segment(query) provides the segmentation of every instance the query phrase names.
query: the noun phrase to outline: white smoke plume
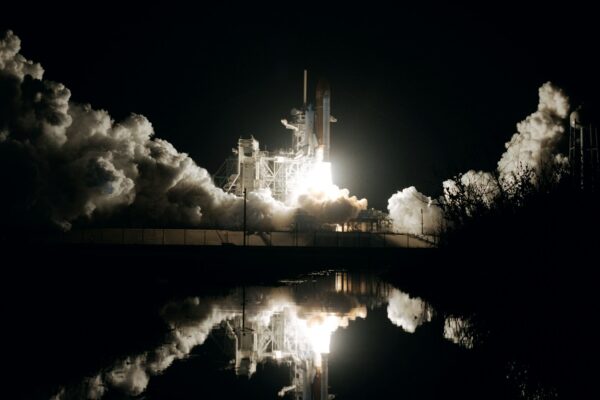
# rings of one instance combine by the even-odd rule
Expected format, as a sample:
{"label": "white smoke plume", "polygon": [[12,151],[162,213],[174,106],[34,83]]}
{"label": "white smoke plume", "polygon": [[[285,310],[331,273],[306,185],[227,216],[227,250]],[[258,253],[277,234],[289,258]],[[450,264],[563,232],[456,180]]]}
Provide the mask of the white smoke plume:
{"label": "white smoke plume", "polygon": [[[298,206],[319,220],[328,223],[342,223],[358,216],[360,211],[367,209],[368,204],[366,199],[359,199],[355,196],[350,196],[348,189],[340,189],[336,186],[332,185],[331,189],[327,192],[311,190],[310,189],[298,197],[297,202]],[[333,195],[329,194],[333,191]]]}
{"label": "white smoke plume", "polygon": [[413,333],[417,327],[426,322],[431,321],[433,313],[429,305],[419,298],[411,298],[408,294],[404,293],[399,290],[394,288],[389,294],[387,312],[389,320],[395,325],[400,327],[407,332]]}
{"label": "white smoke plume", "polygon": [[422,194],[413,185],[398,192],[388,199],[388,209],[390,217],[393,222],[393,227],[396,232],[418,234],[431,234],[437,232],[440,226],[442,216],[440,208],[434,204],[431,198]]}
{"label": "white smoke plume", "polygon": [[[140,225],[203,225],[238,229],[242,225],[243,200],[216,187],[207,171],[199,166],[185,153],[177,151],[169,142],[155,137],[151,123],[142,115],[132,115],[120,122],[115,122],[106,111],[70,101],[71,92],[62,84],[43,79],[43,68],[20,55],[20,39],[9,30],[0,40],[0,160],[0,181],[4,187],[11,187],[11,196],[3,196],[0,206],[2,220],[15,225],[49,223],[69,230],[73,222],[117,219]],[[291,223],[297,210],[273,199],[267,190],[248,194],[248,225],[250,229],[286,229]],[[322,222],[342,222],[354,216],[367,205],[341,190],[337,196],[324,198],[308,192],[299,206]]]}
{"label": "white smoke plume", "polygon": [[[491,172],[469,170],[460,176],[460,184],[451,178],[443,182],[444,197],[443,201],[452,202],[452,196],[458,194],[460,185],[466,191],[467,199],[474,200],[473,208],[480,205],[490,206],[504,188],[510,196],[510,185],[524,173],[533,172],[533,178],[542,171],[542,167],[563,166],[568,162],[565,156],[557,152],[557,147],[565,131],[564,122],[569,110],[569,100],[562,90],[548,81],[539,88],[539,103],[536,111],[517,124],[517,131],[505,145],[506,149],[499,160],[497,169],[498,175],[497,179]],[[416,191],[413,186],[393,195],[388,201],[388,209],[394,224],[394,229],[400,232],[419,233],[420,226],[416,224],[421,208],[430,198]],[[427,221],[440,223],[442,215],[438,207],[430,215]],[[411,195],[423,201],[411,201]]]}
{"label": "white smoke plume", "polygon": [[456,201],[455,196],[463,196],[460,204],[466,208],[465,212],[470,215],[481,206],[488,208],[492,205],[494,201],[501,192],[498,179],[488,172],[470,170],[460,176],[460,184],[453,180],[449,179],[443,182],[444,200],[449,204]]}
{"label": "white smoke plume", "polygon": [[28,60],[19,54],[21,43],[20,39],[10,31],[9,31],[1,41],[0,39],[0,70],[8,74],[16,77],[22,80],[27,74],[35,79],[41,79],[44,71],[40,64]]}
{"label": "white smoke plume", "polygon": [[548,81],[539,88],[539,101],[537,110],[524,120],[517,124],[517,131],[505,145],[506,149],[498,163],[498,171],[502,179],[511,179],[511,175],[519,175],[523,169],[530,169],[538,173],[542,166],[548,166],[556,163],[563,164],[567,161],[564,156],[556,152],[556,148],[565,130],[564,121],[568,114],[569,108],[569,100],[562,90],[558,88]]}

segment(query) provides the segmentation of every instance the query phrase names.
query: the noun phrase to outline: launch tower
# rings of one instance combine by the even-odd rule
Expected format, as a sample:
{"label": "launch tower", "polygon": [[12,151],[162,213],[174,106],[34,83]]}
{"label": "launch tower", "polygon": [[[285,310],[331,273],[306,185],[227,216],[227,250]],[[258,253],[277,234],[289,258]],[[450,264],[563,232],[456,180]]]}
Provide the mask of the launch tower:
{"label": "launch tower", "polygon": [[330,149],[330,124],[337,121],[331,114],[331,92],[328,83],[322,79],[317,83],[315,101],[316,107],[307,102],[307,70],[304,71],[303,99],[302,107],[291,110],[289,119],[282,119],[281,123],[292,132],[291,149],[274,152],[270,152],[260,149],[259,142],[253,137],[239,139],[237,148],[232,149],[233,156],[227,159],[214,176],[215,184],[227,192],[242,196],[245,188],[249,192],[268,188],[274,198],[283,202],[289,203],[296,187],[310,172],[316,163],[329,161]]}

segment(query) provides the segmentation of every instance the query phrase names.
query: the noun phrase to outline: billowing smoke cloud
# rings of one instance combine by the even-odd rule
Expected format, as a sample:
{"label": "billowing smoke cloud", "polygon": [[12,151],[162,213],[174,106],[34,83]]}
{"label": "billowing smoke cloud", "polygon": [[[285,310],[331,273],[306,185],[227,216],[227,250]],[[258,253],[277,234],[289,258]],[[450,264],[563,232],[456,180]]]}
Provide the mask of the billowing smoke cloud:
{"label": "billowing smoke cloud", "polygon": [[29,61],[19,54],[21,43],[19,38],[9,31],[1,41],[0,39],[0,70],[19,79],[23,79],[27,75],[28,75],[35,79],[41,79],[44,71],[40,64]]}
{"label": "billowing smoke cloud", "polygon": [[388,208],[390,217],[393,222],[393,227],[396,232],[418,234],[424,233],[431,234],[438,231],[441,221],[441,209],[433,203],[431,198],[422,194],[413,186],[400,190],[388,200]]}
{"label": "billowing smoke cloud", "polygon": [[489,172],[470,170],[461,175],[459,183],[452,179],[447,180],[443,182],[444,197],[444,201],[448,204],[458,201],[457,197],[461,197],[460,202],[461,206],[468,215],[472,215],[478,208],[482,207],[489,208],[493,203],[496,198],[501,192],[498,179]]}
{"label": "billowing smoke cloud", "polygon": [[[361,210],[365,210],[368,204],[366,199],[359,199],[355,196],[350,196],[348,189],[339,189],[335,184],[329,192],[309,190],[298,197],[297,202],[298,206],[319,220],[328,223],[342,223],[356,217]],[[332,189],[336,194],[330,195]]]}
{"label": "billowing smoke cloud", "polygon": [[523,169],[530,169],[538,172],[540,168],[557,163],[562,164],[566,162],[566,158],[560,154],[556,154],[556,147],[565,129],[563,123],[568,114],[569,108],[569,103],[568,99],[562,90],[548,82],[539,87],[539,98],[538,109],[524,120],[517,124],[517,132],[512,137],[510,141],[505,144],[506,150],[498,163],[498,170],[501,176],[510,179],[509,175],[519,175]]}
{"label": "billowing smoke cloud", "polygon": [[411,298],[408,294],[404,293],[399,290],[394,288],[389,294],[387,312],[389,320],[395,325],[399,326],[407,332],[413,333],[416,329],[419,326],[425,322],[430,322],[433,315],[432,309],[420,298]]}
{"label": "billowing smoke cloud", "polygon": [[[510,196],[512,183],[525,173],[532,173],[533,180],[546,167],[564,166],[567,161],[565,156],[557,152],[557,146],[565,130],[564,121],[568,114],[569,108],[568,98],[561,89],[548,82],[539,87],[539,101],[537,110],[517,125],[517,131],[505,145],[506,149],[498,162],[497,177],[490,172],[470,170],[462,175],[459,182],[450,179],[443,182],[444,197],[443,201],[450,202],[459,191],[459,186],[466,191],[466,197],[478,203],[472,207],[483,205],[488,207],[503,190]],[[388,209],[394,223],[394,230],[417,233],[418,227],[415,223],[423,205],[430,198],[417,192],[413,186],[393,195],[388,201]],[[433,213],[430,222],[439,224],[441,220],[441,213],[436,207],[437,213]],[[424,201],[411,201],[410,196],[416,197]]]}
{"label": "billowing smoke cloud", "polygon": [[[0,41],[0,163],[0,181],[4,187],[10,187],[11,196],[2,196],[0,207],[1,219],[13,225],[50,223],[69,230],[73,222],[115,218],[135,224],[186,225],[206,225],[230,228],[241,227],[243,200],[215,186],[208,172],[199,166],[185,153],[178,152],[169,142],[155,137],[151,123],[142,115],[132,115],[120,122],[115,122],[106,111],[94,109],[89,105],[70,102],[71,92],[62,84],[42,79],[44,71],[41,66],[26,59],[20,53],[20,39],[9,30]],[[296,210],[273,199],[267,190],[248,194],[248,224],[251,229],[286,229],[292,221]],[[342,190],[338,196],[324,198],[311,193],[306,194],[299,206],[322,222],[342,222],[356,215],[360,209],[366,208],[366,201],[359,201]]]}

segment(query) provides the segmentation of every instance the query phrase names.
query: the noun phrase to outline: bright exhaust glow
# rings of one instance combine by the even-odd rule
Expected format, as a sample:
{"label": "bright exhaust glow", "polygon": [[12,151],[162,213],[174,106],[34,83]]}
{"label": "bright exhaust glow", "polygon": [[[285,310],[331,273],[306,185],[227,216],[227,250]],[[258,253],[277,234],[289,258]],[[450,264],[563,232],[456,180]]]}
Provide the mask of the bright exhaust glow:
{"label": "bright exhaust glow", "polygon": [[304,195],[308,195],[322,201],[329,200],[335,200],[341,197],[347,196],[347,190],[342,190],[337,186],[333,184],[332,177],[332,167],[330,162],[319,161],[312,164],[308,170],[304,175],[299,177],[294,189],[293,202],[297,204],[299,197]]}

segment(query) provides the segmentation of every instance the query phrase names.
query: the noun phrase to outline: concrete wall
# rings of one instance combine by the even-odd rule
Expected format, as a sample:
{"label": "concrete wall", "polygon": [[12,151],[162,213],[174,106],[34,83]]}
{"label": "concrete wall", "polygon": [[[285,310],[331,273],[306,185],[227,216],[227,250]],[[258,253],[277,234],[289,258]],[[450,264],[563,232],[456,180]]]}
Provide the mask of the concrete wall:
{"label": "concrete wall", "polygon": [[[204,229],[106,229],[88,229],[69,232],[55,239],[62,243],[106,244],[181,245],[198,245],[213,246],[228,245],[243,246],[243,233],[239,231]],[[310,247],[387,247],[420,248],[434,247],[432,238],[425,239],[411,235],[403,234],[355,232],[266,232],[262,233],[249,233],[245,239],[248,246],[287,246]]]}

